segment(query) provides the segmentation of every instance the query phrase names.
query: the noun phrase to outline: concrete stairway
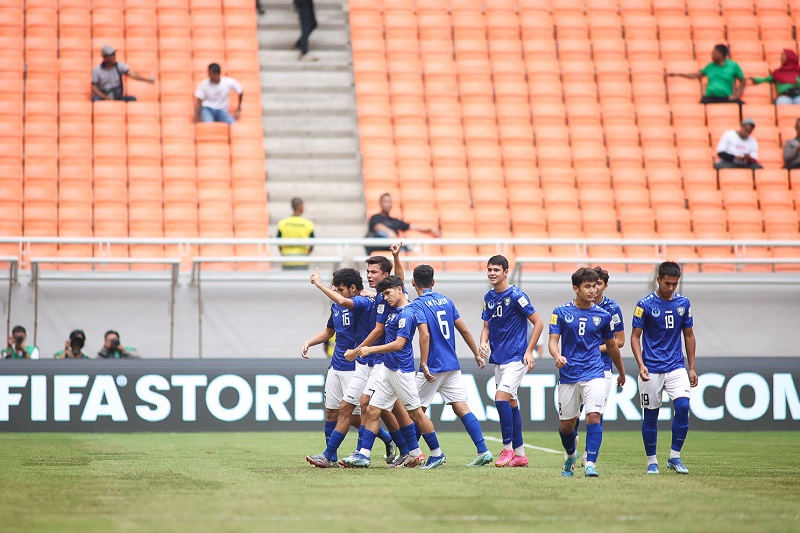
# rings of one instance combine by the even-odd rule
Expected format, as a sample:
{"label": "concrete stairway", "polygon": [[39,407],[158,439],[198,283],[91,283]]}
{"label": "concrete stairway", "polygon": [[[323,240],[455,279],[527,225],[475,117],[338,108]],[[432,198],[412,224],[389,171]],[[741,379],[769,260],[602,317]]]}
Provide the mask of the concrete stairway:
{"label": "concrete stairway", "polygon": [[289,205],[292,197],[298,196],[304,199],[306,216],[316,223],[316,235],[320,237],[362,237],[366,231],[363,185],[358,137],[356,108],[346,0],[314,0],[318,26],[311,36],[308,60],[300,61],[293,46],[299,35],[299,23],[291,0],[261,0],[267,12],[259,17],[259,30],[263,109],[270,221],[270,235],[275,235],[275,223],[292,212]]}

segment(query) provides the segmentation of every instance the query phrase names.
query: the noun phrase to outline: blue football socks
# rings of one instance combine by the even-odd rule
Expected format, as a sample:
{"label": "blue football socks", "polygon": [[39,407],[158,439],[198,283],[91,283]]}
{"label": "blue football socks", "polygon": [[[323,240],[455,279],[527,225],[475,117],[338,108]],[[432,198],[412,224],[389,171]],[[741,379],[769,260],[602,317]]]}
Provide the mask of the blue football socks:
{"label": "blue football socks", "polygon": [[648,457],[656,455],[657,443],[657,425],[659,409],[644,409],[642,428],[642,434],[646,455]]}
{"label": "blue football socks", "polygon": [[441,456],[441,451],[440,447],[435,431],[422,435],[425,441],[431,451],[431,456],[436,457]]}
{"label": "blue football socks", "polygon": [[501,429],[502,440],[504,445],[510,444],[512,443],[513,423],[513,416],[511,407],[509,401],[499,400],[495,401],[498,413]]}
{"label": "blue football socks", "polygon": [[574,436],[575,432],[563,433],[559,429],[559,435],[561,439],[565,452],[570,456],[574,455],[576,450],[575,442],[575,438]]}
{"label": "blue football socks", "polygon": [[587,456],[586,459],[587,463],[596,463],[597,458],[602,440],[602,426],[600,423],[594,424],[586,424],[586,452]]}
{"label": "blue football socks", "polygon": [[362,442],[363,437],[363,433],[365,428],[364,424],[359,426],[358,434],[356,450],[360,450]]}
{"label": "blue football socks", "polygon": [[386,430],[381,427],[380,427],[376,437],[386,444],[387,443],[389,443],[392,439],[391,435]]}
{"label": "blue football socks", "polygon": [[365,428],[362,440],[362,445],[359,451],[363,454],[369,457],[376,438],[376,434],[369,430]]}
{"label": "blue football socks", "polygon": [[488,449],[485,443],[480,424],[474,413],[469,412],[461,418],[462,423],[467,431],[476,447],[479,454],[485,453]]}
{"label": "blue football socks", "polygon": [[520,411],[519,406],[511,408],[512,414],[512,447],[516,450],[523,446],[522,424],[522,420]]}
{"label": "blue football socks", "polygon": [[335,461],[336,459],[337,450],[345,438],[346,434],[340,432],[334,429],[331,434],[328,440],[327,446],[324,454],[327,459],[331,461]]}
{"label": "blue football socks", "polygon": [[[330,437],[336,426],[336,421],[326,421],[324,426],[324,430],[326,446],[326,448],[329,442]],[[334,453],[332,460],[336,460],[336,454]]]}
{"label": "blue football socks", "polygon": [[688,398],[677,398],[673,401],[674,411],[674,415],[672,425],[672,442],[671,449],[679,453],[687,436],[689,424],[689,413],[690,403]]}
{"label": "blue football socks", "polygon": [[405,443],[407,449],[406,453],[410,453],[410,451],[418,449],[419,447],[418,441],[416,439],[416,431],[415,424],[412,423],[407,426],[399,428]]}
{"label": "blue football socks", "polygon": [[390,432],[390,436],[391,436],[401,455],[405,455],[409,453],[409,448],[405,440],[401,431],[398,430]]}

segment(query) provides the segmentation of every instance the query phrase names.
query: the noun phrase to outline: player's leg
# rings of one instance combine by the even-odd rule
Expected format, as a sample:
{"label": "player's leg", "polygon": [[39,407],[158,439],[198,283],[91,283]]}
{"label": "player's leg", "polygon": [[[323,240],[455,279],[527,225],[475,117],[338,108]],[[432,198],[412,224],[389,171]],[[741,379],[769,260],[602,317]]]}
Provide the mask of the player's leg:
{"label": "player's leg", "polygon": [[650,374],[650,379],[644,382],[639,376],[638,380],[640,395],[641,406],[643,410],[642,435],[648,465],[647,470],[647,474],[659,474],[657,455],[657,437],[658,431],[657,426],[659,410],[662,404],[661,395],[665,381],[666,374]]}
{"label": "player's leg", "polygon": [[[525,452],[522,431],[522,421],[517,394],[519,386],[528,370],[526,365],[522,361],[518,361],[502,365],[501,378],[498,385],[498,393],[505,393],[510,396],[508,407],[511,417],[511,444],[513,455],[509,460],[507,451],[506,458],[499,458],[495,466],[525,467],[528,463]],[[504,436],[504,451],[506,448],[506,441]]]}
{"label": "player's leg", "polygon": [[586,456],[585,475],[588,477],[597,477],[596,463],[602,441],[602,427],[601,420],[604,407],[605,392],[606,386],[605,378],[597,378],[587,382],[583,382],[578,384],[580,390],[581,398],[586,414]]}
{"label": "player's leg", "polygon": [[378,379],[374,380],[375,388],[366,410],[362,410],[362,419],[364,426],[360,449],[355,454],[341,460],[340,464],[346,467],[357,468],[369,467],[371,462],[371,451],[380,426],[381,411],[391,408],[396,398],[394,391],[384,377],[385,368],[381,366],[374,369],[373,373],[378,373]]}
{"label": "player's leg", "polygon": [[665,388],[673,404],[674,413],[672,424],[672,440],[668,467],[680,474],[688,474],[688,470],[681,460],[680,453],[688,433],[690,404],[690,384],[687,371],[682,368],[671,372],[666,375]]}
{"label": "player's leg", "polygon": [[572,477],[574,474],[574,465],[578,458],[575,440],[575,434],[578,418],[580,414],[580,396],[577,389],[579,384],[563,384],[559,383],[557,386],[559,418],[560,420],[559,433],[566,455],[564,465],[562,472],[562,477]]}
{"label": "player's leg", "polygon": [[467,403],[467,397],[460,369],[436,375],[437,379],[440,383],[439,392],[442,396],[444,403],[451,406],[454,412],[458,416],[476,447],[478,455],[468,466],[483,466],[492,462],[493,456],[486,446],[480,423],[477,418],[470,410]]}
{"label": "player's leg", "polygon": [[[393,460],[396,454],[396,448],[392,441],[400,448],[400,443],[396,439],[398,426],[395,419],[388,410],[381,413],[381,417],[389,431],[387,431],[382,428],[378,429],[377,437],[384,443],[388,463],[390,458]],[[361,401],[361,411],[365,413],[376,387],[376,381],[380,378],[383,365],[374,366],[371,372],[362,392]],[[363,436],[363,422],[359,429],[359,438],[357,450],[361,448],[361,439]]]}
{"label": "player's leg", "polygon": [[408,444],[409,438],[408,434],[417,428],[421,431],[422,436],[430,450],[430,456],[425,463],[425,457],[419,447],[418,440],[409,445],[409,455],[415,460],[405,466],[411,467],[424,463],[424,468],[435,468],[447,461],[440,448],[433,424],[421,407],[421,403],[414,374],[400,371],[393,371],[389,378],[398,396],[399,402],[407,411],[409,424],[401,428]]}
{"label": "player's leg", "polygon": [[495,464],[497,466],[502,467],[507,466],[513,457],[512,435],[513,433],[513,418],[511,404],[512,394],[504,388],[500,389],[506,365],[501,365],[495,364],[495,383],[496,387],[495,402],[501,429],[501,435],[503,448]]}

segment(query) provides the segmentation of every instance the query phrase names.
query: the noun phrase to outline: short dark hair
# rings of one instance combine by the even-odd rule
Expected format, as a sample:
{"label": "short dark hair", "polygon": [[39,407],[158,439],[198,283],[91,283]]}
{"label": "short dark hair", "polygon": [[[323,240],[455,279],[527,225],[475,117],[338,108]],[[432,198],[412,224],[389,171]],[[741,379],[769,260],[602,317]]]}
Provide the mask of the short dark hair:
{"label": "short dark hair", "polygon": [[77,337],[81,337],[84,341],[86,340],[86,336],[83,330],[77,329],[71,332],[68,339],[72,340]]}
{"label": "short dark hair", "polygon": [[434,268],[426,264],[421,264],[414,268],[413,273],[413,279],[417,287],[424,289],[433,287],[434,275]]}
{"label": "short dark hair", "polygon": [[297,209],[303,205],[303,201],[300,197],[296,197],[291,199],[291,208],[296,211]]}
{"label": "short dark hair", "polygon": [[358,290],[363,290],[363,280],[359,272],[352,268],[343,268],[333,272],[333,285],[337,287],[342,285],[348,288],[354,284]]}
{"label": "short dark hair", "polygon": [[371,256],[365,261],[367,265],[379,265],[381,270],[385,273],[391,273],[393,267],[393,263],[383,256]]}
{"label": "short dark hair", "polygon": [[376,289],[379,294],[386,290],[395,288],[400,287],[404,287],[404,283],[402,279],[397,276],[389,276],[377,283]]}
{"label": "short dark hair", "polygon": [[385,193],[384,193],[380,196],[379,200],[381,200],[385,197],[389,197],[387,198],[391,199],[391,194],[387,192]]}
{"label": "short dark hair", "polygon": [[208,71],[215,74],[220,74],[221,72],[221,68],[219,64],[215,63],[211,63],[208,67]]}
{"label": "short dark hair", "polygon": [[681,278],[681,269],[677,262],[667,261],[660,264],[658,268],[658,278],[672,277]]}
{"label": "short dark hair", "polygon": [[575,271],[572,275],[571,279],[573,287],[580,287],[583,283],[590,282],[595,283],[599,278],[598,273],[594,269],[586,267],[582,267]]}
{"label": "short dark hair", "polygon": [[505,270],[509,270],[509,264],[508,260],[505,256],[501,255],[496,255],[489,258],[487,262],[487,267],[490,265],[497,265],[501,266]]}
{"label": "short dark hair", "polygon": [[22,326],[20,325],[16,325],[12,330],[12,335],[18,333],[24,333],[27,335],[26,329]]}
{"label": "short dark hair", "polygon": [[609,275],[608,271],[604,269],[600,266],[599,265],[594,267],[595,272],[597,273],[600,280],[602,280],[605,285],[607,285],[609,280]]}
{"label": "short dark hair", "polygon": [[730,52],[728,46],[727,46],[723,44],[718,44],[714,47],[714,51],[715,50],[721,54],[724,58],[728,57]]}
{"label": "short dark hair", "polygon": [[104,335],[104,339],[106,339],[109,335],[113,334],[117,336],[117,338],[120,338],[120,336],[118,332],[114,330],[107,330]]}

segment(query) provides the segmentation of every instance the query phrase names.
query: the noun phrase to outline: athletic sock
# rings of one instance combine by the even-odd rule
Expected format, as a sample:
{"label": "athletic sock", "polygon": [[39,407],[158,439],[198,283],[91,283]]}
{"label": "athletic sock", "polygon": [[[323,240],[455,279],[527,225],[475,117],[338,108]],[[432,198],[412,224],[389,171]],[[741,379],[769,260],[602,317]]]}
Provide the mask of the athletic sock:
{"label": "athletic sock", "polygon": [[414,422],[411,423],[415,426],[414,427],[416,438],[416,439],[417,444],[422,436],[422,432],[418,425]]}
{"label": "athletic sock", "polygon": [[[512,414],[512,422],[513,426],[512,433],[512,444],[515,451],[523,448],[522,421],[519,405],[511,408]],[[517,455],[524,455],[524,451],[523,453],[517,453]]]}
{"label": "athletic sock", "polygon": [[430,455],[434,457],[442,456],[442,453],[435,431],[428,433],[424,434],[423,437],[430,450]]}
{"label": "athletic sock", "polygon": [[562,445],[566,453],[570,456],[574,456],[576,451],[574,433],[575,432],[563,433],[559,429],[559,433],[562,443]]}
{"label": "athletic sock", "polygon": [[592,424],[586,424],[586,445],[587,463],[596,463],[597,458],[602,440],[602,427],[600,423]]}
{"label": "athletic sock", "polygon": [[509,401],[501,400],[496,400],[496,406],[498,413],[501,429],[501,434],[504,447],[508,446],[509,450],[511,448],[513,428],[513,416],[511,407]]}
{"label": "athletic sock", "polygon": [[514,448],[515,457],[516,456],[524,457],[526,455],[525,453],[524,446],[519,446],[521,447]]}
{"label": "athletic sock", "polygon": [[336,456],[337,451],[339,447],[343,441],[346,435],[345,433],[342,433],[334,429],[329,437],[326,449],[324,453],[325,457],[329,460],[334,461]]}
{"label": "athletic sock", "polygon": [[576,420],[575,428],[574,432],[576,436],[577,435],[580,424],[580,413],[581,411],[582,412],[583,406],[582,404],[581,409],[581,410],[579,413],[579,415]]}
{"label": "athletic sock", "polygon": [[413,456],[411,452],[415,449],[419,449],[419,445],[416,439],[415,429],[415,425],[413,423],[409,425],[400,428],[400,432],[404,441],[404,444],[407,450],[406,454],[407,453]]}
{"label": "athletic sock", "polygon": [[358,436],[356,450],[360,450],[362,445],[363,433],[365,429],[365,425],[360,425],[359,428],[358,432]]}
{"label": "athletic sock", "polygon": [[659,409],[644,409],[642,427],[642,435],[646,454],[648,457],[656,455],[657,443],[657,425]]}
{"label": "athletic sock", "polygon": [[399,430],[390,432],[390,435],[395,443],[401,455],[405,455],[408,454],[409,449],[401,431]]}
{"label": "athletic sock", "polygon": [[390,433],[381,427],[378,432],[377,434],[377,438],[381,440],[385,444],[387,444],[392,441],[392,437],[391,437]]}
{"label": "athletic sock", "polygon": [[[326,421],[324,426],[324,430],[326,446],[328,445],[331,434],[335,428],[337,423],[336,421]],[[329,460],[335,461],[337,458],[334,451],[334,456]]]}
{"label": "athletic sock", "polygon": [[367,457],[371,457],[371,452],[376,436],[376,434],[369,430],[365,428],[362,440],[362,446],[359,453]]}
{"label": "athletic sock", "polygon": [[461,418],[462,423],[467,431],[476,447],[478,453],[480,454],[485,453],[488,449],[485,443],[480,424],[474,413],[468,412]]}
{"label": "athletic sock", "polygon": [[673,401],[674,415],[672,425],[672,441],[671,450],[677,452],[677,457],[680,457],[680,452],[687,436],[689,424],[689,411],[690,403],[688,398],[677,398]]}
{"label": "athletic sock", "polygon": [[647,456],[647,461],[648,465],[653,464],[658,464],[657,456],[653,455],[654,456]]}

